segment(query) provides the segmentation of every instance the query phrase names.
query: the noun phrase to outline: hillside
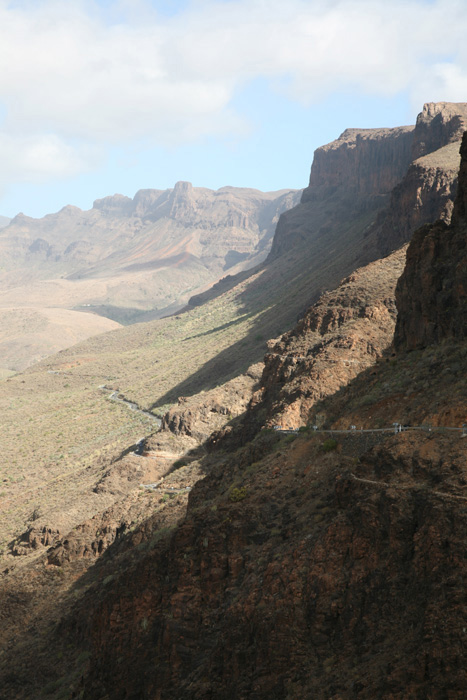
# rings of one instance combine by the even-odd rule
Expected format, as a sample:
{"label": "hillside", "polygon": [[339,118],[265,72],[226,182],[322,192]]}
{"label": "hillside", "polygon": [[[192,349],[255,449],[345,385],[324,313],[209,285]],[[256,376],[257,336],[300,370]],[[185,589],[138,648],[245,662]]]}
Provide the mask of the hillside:
{"label": "hillside", "polygon": [[[188,182],[178,182],[172,190],[140,190],[133,199],[119,195],[97,200],[89,212],[70,205],[39,220],[19,214],[0,230],[0,306],[13,322],[11,338],[5,328],[5,353],[0,345],[0,368],[12,370],[24,369],[37,360],[92,335],[116,326],[103,321],[99,324],[96,315],[124,324],[162,317],[181,307],[193,292],[210,286],[229,271],[237,272],[255,266],[265,258],[270,248],[276,222],[281,212],[295,204],[300,194],[291,190],[269,193],[248,189],[226,187],[216,191],[194,187]],[[11,349],[16,343],[23,316],[33,314],[36,308],[35,326],[46,314],[55,313],[55,322],[48,327],[48,337],[29,334],[20,340],[23,346],[19,357],[11,359]],[[43,310],[68,309],[68,314]]]}
{"label": "hillside", "polygon": [[[394,363],[389,359],[341,389],[339,400],[341,425],[362,417],[350,408],[357,389],[365,401],[366,422],[381,416],[387,425],[409,405],[412,427],[425,419],[430,388],[419,403],[414,388],[444,360],[450,367],[436,387],[437,404],[430,406],[440,430],[421,429],[399,433],[334,433],[333,440],[320,433],[285,437],[260,431],[250,443],[211,454],[207,477],[197,483],[189,497],[187,513],[177,526],[140,530],[142,552],[138,557],[129,541],[116,550],[120,568],[108,557],[103,557],[100,581],[113,574],[112,590],[104,591],[95,578],[63,627],[66,634],[73,632],[91,657],[76,687],[92,700],[107,692],[111,697],[206,698],[369,698],[447,697],[459,700],[465,695],[464,593],[465,563],[465,496],[467,444],[459,423],[467,417],[465,385],[465,315],[460,333],[456,329],[466,301],[467,273],[465,216],[467,137],[463,141],[459,192],[451,225],[426,227],[418,231],[409,248],[405,270],[396,295],[399,317]],[[413,303],[418,300],[431,310],[430,318],[443,306],[443,320],[428,337],[423,323],[411,326]],[[400,395],[400,371],[412,366],[408,392]],[[442,273],[432,252],[434,239],[442,246]],[[414,362],[406,348],[414,343],[422,349]],[[445,307],[443,287],[451,289],[451,305]],[[376,386],[383,390],[384,408],[375,397]],[[444,407],[457,405],[459,413],[444,413]],[[324,411],[333,408],[332,398],[321,403]],[[303,325],[295,334],[305,340]],[[456,433],[445,429],[457,421]],[[462,358],[455,369],[453,359]]]}
{"label": "hillside", "polygon": [[[97,511],[100,505],[86,495],[91,485],[97,482],[105,465],[149,431],[147,416],[129,412],[124,405],[107,400],[113,389],[140,406],[161,415],[182,396],[191,396],[216,387],[246,371],[264,355],[267,340],[287,331],[309,305],[317,300],[324,288],[332,288],[359,266],[358,261],[368,256],[365,235],[390,200],[390,193],[376,193],[381,185],[385,189],[398,180],[402,167],[398,153],[406,160],[407,136],[414,130],[404,129],[365,131],[362,139],[355,130],[325,149],[317,159],[324,184],[314,185],[315,161],[312,167],[311,184],[302,197],[305,201],[280,218],[269,259],[251,273],[225,280],[223,292],[214,290],[211,300],[201,305],[198,299],[188,311],[177,316],[118,330],[86,341],[4,382],[0,399],[3,422],[1,444],[4,461],[0,536],[4,546],[27,526],[28,515],[37,503],[41,503],[44,526],[53,527],[58,520],[71,528]],[[350,153],[363,170],[379,169],[381,152],[395,165],[392,179],[367,176],[376,183],[369,193],[354,193],[344,173],[340,187],[326,181],[323,169],[327,152],[335,166],[336,152],[346,161]],[[436,148],[440,139],[438,126],[434,143]],[[444,198],[439,199],[440,211],[445,205]],[[81,507],[74,507],[79,493]],[[53,493],[46,485],[54,483]]]}
{"label": "hillside", "polygon": [[88,338],[118,328],[120,324],[96,314],[91,314],[60,308],[9,307],[5,308],[0,308],[0,353],[2,369],[10,370],[12,374],[22,370],[32,364],[58,352],[63,348],[68,347]]}
{"label": "hillside", "polygon": [[[2,644],[7,651],[0,664],[6,698],[68,697],[232,698],[233,687],[238,698],[401,698],[423,692],[431,681],[458,700],[457,641],[450,645],[448,632],[433,637],[430,626],[453,614],[449,605],[436,613],[446,581],[451,581],[462,544],[462,490],[465,450],[458,434],[405,433],[378,438],[350,435],[328,450],[322,433],[283,437],[260,427],[278,421],[318,421],[324,427],[379,427],[397,420],[459,426],[465,413],[464,344],[444,330],[422,350],[407,354],[403,340],[393,358],[389,348],[395,323],[395,285],[404,262],[404,250],[365,266],[366,259],[379,243],[374,227],[387,210],[406,161],[410,129],[351,131],[326,148],[336,167],[336,152],[366,173],[365,189],[349,187],[348,177],[326,183],[322,160],[319,184],[311,184],[299,206],[281,217],[269,259],[251,273],[228,279],[177,316],[114,331],[71,348],[2,383],[2,541],[4,550],[2,588]],[[430,298],[430,257],[415,254],[421,265],[405,269],[409,293],[398,297],[401,318],[411,316],[404,298],[415,301],[420,289]],[[159,433],[151,416],[128,408],[122,397],[165,416]],[[409,662],[419,647],[433,670],[421,677]],[[459,282],[452,309],[463,309],[463,257],[458,254]],[[464,194],[462,186],[450,231],[457,242]],[[435,661],[447,646],[453,686],[446,685],[446,671]],[[435,152],[445,137],[433,111]],[[447,245],[442,267],[448,276],[453,257]],[[378,177],[382,154],[395,166]],[[453,547],[433,548],[449,531]],[[271,337],[264,374],[258,363]],[[35,676],[26,676],[29,658],[35,658]],[[431,594],[417,599],[420,580]],[[413,625],[406,636],[403,609]],[[145,435],[142,451],[134,453],[136,442]],[[454,316],[439,328],[454,328]],[[439,213],[447,204],[440,195]]]}

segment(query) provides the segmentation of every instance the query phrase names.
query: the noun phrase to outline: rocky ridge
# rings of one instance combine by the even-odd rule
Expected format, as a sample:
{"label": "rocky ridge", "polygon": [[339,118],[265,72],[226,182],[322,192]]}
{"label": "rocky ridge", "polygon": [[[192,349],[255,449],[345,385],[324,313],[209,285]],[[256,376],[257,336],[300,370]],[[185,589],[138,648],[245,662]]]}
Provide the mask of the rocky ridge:
{"label": "rocky ridge", "polygon": [[[193,292],[206,289],[225,275],[227,270],[234,273],[251,268],[263,261],[270,248],[275,226],[280,213],[297,202],[299,194],[292,190],[267,193],[245,188],[224,187],[217,191],[193,187],[189,182],[179,182],[170,190],[140,190],[133,199],[118,195],[97,200],[88,212],[69,205],[57,213],[34,219],[20,214],[0,229],[0,253],[2,260],[0,275],[0,311],[13,316],[16,333],[8,333],[9,325],[4,330],[5,344],[0,346],[0,369],[22,370],[39,359],[96,333],[96,327],[104,331],[109,327],[108,319],[124,324],[146,321],[165,316],[181,308]],[[56,308],[55,317],[61,319],[60,309],[68,310],[67,321],[48,328],[51,343],[39,335],[25,337],[20,328],[23,314],[35,315],[34,324],[38,324],[44,315],[43,310]],[[17,340],[23,343],[22,357],[12,362],[11,345]],[[97,316],[107,319],[99,326]]]}
{"label": "rocky ridge", "polygon": [[[189,466],[178,466],[171,477],[179,486],[196,473],[189,496],[177,494],[163,511],[140,525],[129,517],[120,536],[113,525],[100,536],[101,521],[86,522],[51,554],[49,563],[36,570],[37,578],[56,580],[68,577],[77,581],[60,602],[63,620],[45,634],[33,605],[39,601],[13,572],[17,595],[8,594],[3,617],[26,616],[31,628],[38,624],[46,644],[35,648],[36,681],[28,677],[16,653],[21,627],[11,639],[11,651],[2,659],[2,670],[9,669],[3,688],[13,697],[33,697],[38,682],[52,697],[121,698],[215,698],[292,699],[305,697],[401,700],[427,696],[461,699],[465,683],[463,632],[463,548],[466,442],[457,435],[422,432],[379,438],[374,444],[364,435],[343,436],[331,448],[322,435],[306,434],[284,438],[271,431],[261,431],[244,444],[241,425],[238,433],[207,456],[197,455]],[[382,331],[381,337],[369,335],[367,361],[378,356],[394,315],[392,282],[387,278],[387,290],[365,278],[372,266],[359,271],[305,317],[299,330],[286,335],[280,348],[296,358],[310,350],[319,357],[318,336],[330,341],[332,353],[348,352],[355,322],[371,332]],[[414,400],[409,386],[402,397],[394,370],[411,357],[401,351],[399,358],[385,357],[337,393],[342,405],[337,417],[332,414],[333,397],[324,398],[322,409],[328,426],[355,422],[350,403],[355,390],[364,399],[379,381],[385,396],[385,423]],[[193,440],[186,434],[199,429],[210,412],[210,402],[201,396],[199,425],[195,409],[182,400],[170,423],[182,436],[165,431],[165,439]],[[288,395],[285,381],[279,396],[272,394],[274,410],[300,399],[300,374],[294,370],[287,378],[286,363],[278,368],[278,378],[297,382]],[[437,385],[438,401],[451,402],[459,375],[453,366]],[[118,489],[130,471],[119,467],[102,482]],[[224,397],[211,398],[216,418],[226,416]],[[414,383],[420,368],[417,360],[409,380]],[[459,394],[459,410],[465,410],[465,392]],[[369,422],[377,418],[371,396]],[[304,386],[304,404],[310,400],[310,386]],[[439,417],[440,424],[448,425],[448,414]],[[370,291],[381,294],[373,305]],[[370,297],[359,301],[357,290]],[[384,261],[373,270],[384,271]],[[442,355],[448,349],[434,345]],[[66,659],[57,659],[63,647]],[[90,560],[97,564],[86,572]]]}
{"label": "rocky ridge", "polygon": [[407,253],[407,266],[397,286],[397,300],[399,312],[395,338],[396,349],[409,349],[422,348],[446,339],[464,340],[467,336],[467,212],[465,203],[467,187],[467,139],[465,135],[461,147],[462,164],[459,173],[459,194],[456,200],[451,225],[441,222],[421,228],[414,235]]}
{"label": "rocky ridge", "polygon": [[[467,623],[463,604],[465,504],[467,441],[458,434],[411,432],[385,437],[370,448],[364,435],[344,436],[330,445],[319,434],[282,441],[276,433],[260,433],[231,457],[214,466],[190,495],[187,516],[173,534],[153,553],[124,572],[114,590],[93,608],[92,623],[81,605],[75,618],[79,637],[93,642],[92,666],[80,686],[88,698],[100,698],[104,692],[117,699],[140,694],[170,700],[183,696],[193,698],[342,698],[401,700],[424,697],[462,699],[465,685],[465,645],[462,638]],[[423,293],[428,302],[441,299],[439,284],[453,288],[453,304],[444,307],[444,322],[435,322],[441,314],[439,304],[431,304],[435,332],[398,325],[398,348],[401,354],[413,335],[443,351],[443,342],[454,339],[465,350],[465,334],[453,334],[465,293],[463,257],[457,267],[460,236],[463,236],[464,160],[452,227],[438,224],[429,229],[441,249],[444,275],[424,275],[434,260],[431,246],[419,246],[427,230],[416,235],[397,297],[402,319],[411,317],[403,292]],[[317,307],[300,330],[324,327]],[[387,395],[396,407],[401,403],[393,376],[386,384]],[[117,666],[113,660],[125,650],[127,666]],[[444,395],[449,398],[455,385],[444,379]],[[326,329],[339,322],[339,313],[329,318]],[[158,665],[149,664],[149,654],[157,653]]]}
{"label": "rocky ridge", "polygon": [[73,206],[66,206],[59,212],[36,220],[19,213],[1,232],[0,245],[9,275],[3,274],[3,287],[26,263],[34,278],[41,279],[54,272],[71,280],[100,277],[112,274],[184,264],[183,257],[197,259],[209,269],[219,274],[242,263],[251,267],[267,255],[278,216],[284,209],[293,205],[297,195],[293,190],[266,193],[244,188],[224,187],[217,191],[194,187],[188,182],[179,182],[170,190],[139,190],[133,199],[118,194],[95,201],[92,209],[85,211]]}
{"label": "rocky ridge", "polygon": [[[252,405],[257,404],[265,424],[297,428],[307,423],[314,407],[319,400],[333,394],[367,368],[373,366],[392,343],[396,319],[395,286],[405,266],[406,249],[406,245],[397,252],[356,271],[342,282],[335,290],[325,293],[314,306],[310,308],[295,328],[281,337],[277,343],[270,342],[270,350],[265,357],[265,367],[261,382],[261,389],[252,400]],[[263,415],[265,408],[267,412],[267,421]]]}

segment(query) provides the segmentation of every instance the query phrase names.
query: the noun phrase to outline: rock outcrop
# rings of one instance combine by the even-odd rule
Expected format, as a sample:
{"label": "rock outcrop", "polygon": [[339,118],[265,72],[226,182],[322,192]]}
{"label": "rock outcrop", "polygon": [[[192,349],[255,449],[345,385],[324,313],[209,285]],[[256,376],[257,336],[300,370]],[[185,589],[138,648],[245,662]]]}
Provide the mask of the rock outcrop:
{"label": "rock outcrop", "polygon": [[[440,218],[449,223],[456,189],[459,163],[458,148],[463,131],[467,126],[467,103],[440,103],[425,103],[414,127],[401,127],[390,129],[348,129],[335,141],[316,150],[311,170],[309,186],[304,190],[300,205],[281,215],[270,255],[271,260],[303,242],[320,237],[328,237],[331,247],[335,244],[334,237],[330,235],[336,226],[342,226],[344,217],[373,211],[375,217],[360,231],[360,245],[354,256],[360,265],[388,254],[408,242],[415,228]],[[319,215],[322,209],[326,210],[326,216],[322,221]]]}
{"label": "rock outcrop", "polygon": [[435,151],[450,143],[456,142],[461,140],[464,132],[467,128],[467,103],[437,102],[439,103],[426,103],[417,118],[412,154],[412,159],[417,159]]}
{"label": "rock outcrop", "polygon": [[463,340],[467,337],[467,219],[466,212],[467,190],[467,136],[464,135],[461,148],[462,161],[459,173],[459,187],[451,223],[450,225],[440,221],[432,225],[427,225],[416,231],[408,249],[406,267],[397,287],[398,318],[395,336],[395,345],[398,350],[420,348],[449,338]]}
{"label": "rock outcrop", "polygon": [[271,345],[270,351],[265,357],[265,367],[261,382],[261,389],[256,393],[252,403],[261,413],[263,423],[295,428],[306,424],[310,418],[310,413],[317,401],[336,392],[358,374],[373,364],[392,343],[396,317],[395,296],[395,286],[404,268],[406,246],[386,258],[359,269],[341,283],[337,289],[324,294],[315,305],[311,307],[293,330],[283,335],[277,343]]}
{"label": "rock outcrop", "polygon": [[457,185],[457,175],[459,167],[459,148],[463,132],[467,127],[467,103],[426,103],[418,116],[413,134],[412,153],[412,162],[407,172],[392,192],[389,206],[379,215],[374,227],[368,233],[369,245],[375,245],[379,254],[384,255],[410,241],[413,232],[422,225],[440,219],[448,223],[451,217]]}
{"label": "rock outcrop", "polygon": [[259,383],[263,367],[262,363],[258,363],[249,368],[247,372],[212,390],[198,394],[193,397],[179,397],[177,405],[173,406],[164,416],[161,425],[161,431],[169,431],[175,435],[192,437],[199,442],[207,440],[212,433],[219,430],[229,421],[243,413],[246,409],[253,393]]}
{"label": "rock outcrop", "polygon": [[414,134],[414,126],[408,126],[384,129],[346,129],[337,140],[319,148],[315,152],[310,177],[309,186],[303,191],[302,203],[312,200],[315,196],[315,188],[339,188],[349,194],[366,197],[388,193],[402,179],[412,159],[412,150]]}

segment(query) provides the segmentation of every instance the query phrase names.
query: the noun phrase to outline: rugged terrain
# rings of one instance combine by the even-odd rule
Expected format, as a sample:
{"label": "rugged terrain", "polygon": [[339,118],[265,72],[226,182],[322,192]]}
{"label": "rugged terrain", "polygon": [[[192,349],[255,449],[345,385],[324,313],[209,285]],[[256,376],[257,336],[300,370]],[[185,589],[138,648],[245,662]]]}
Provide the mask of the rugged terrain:
{"label": "rugged terrain", "polygon": [[[349,194],[333,184],[319,205],[308,200],[281,219],[269,261],[252,275],[225,281],[203,305],[198,298],[182,315],[95,338],[4,383],[9,475],[2,498],[8,503],[2,528],[8,536],[2,581],[2,686],[7,698],[258,698],[460,698],[464,692],[464,524],[467,442],[458,428],[467,420],[465,373],[465,193],[463,164],[453,223],[421,229],[408,249],[406,269],[397,291],[399,314],[395,348],[390,347],[395,323],[394,288],[404,262],[404,250],[356,270],[379,242],[373,226],[390,200],[388,192],[353,198],[345,216]],[[288,421],[317,423],[324,428],[380,428],[396,421],[426,429],[395,434],[355,432],[333,436],[309,430],[286,436],[262,426]],[[35,444],[35,464],[49,470],[38,490],[38,466],[25,473],[31,397],[38,402],[37,422],[52,434]],[[151,434],[151,418],[110,399],[115,389],[144,408],[173,406],[163,419],[163,430]],[[310,299],[316,302],[292,331],[269,344],[263,376],[255,363],[266,339],[284,332]],[[375,148],[407,148],[407,128],[384,141],[378,129]],[[48,439],[57,442],[59,425],[64,458],[50,459]],[[422,304],[423,319],[440,318],[435,324],[412,324],[414,303]],[[330,293],[319,295],[327,277],[343,284]],[[331,222],[325,232],[299,208]],[[438,114],[450,112],[446,105],[431,110],[439,145]],[[392,186],[386,174],[369,178],[378,187]],[[362,140],[355,134],[350,139],[357,160]],[[67,449],[74,435],[80,437],[79,454]],[[349,133],[330,150],[348,150]],[[432,245],[442,251],[442,269],[437,267]],[[132,453],[129,447],[143,434],[149,437]],[[348,261],[336,244],[348,239]],[[18,417],[25,429],[14,440]],[[439,214],[447,203],[440,190]]]}
{"label": "rugged terrain", "polygon": [[[87,341],[3,383],[0,404],[2,415],[2,518],[0,540],[5,545],[26,529],[29,514],[40,502],[45,525],[53,530],[58,521],[72,528],[97,511],[102,503],[87,494],[100,478],[101,470],[151,429],[151,418],[108,399],[114,389],[143,408],[161,415],[182,396],[189,397],[214,388],[246,372],[266,351],[266,340],[276,337],[291,327],[310,302],[315,302],[324,288],[331,288],[355,270],[360,260],[367,258],[366,237],[383,206],[388,204],[389,194],[382,191],[398,180],[407,158],[407,137],[423,125],[424,140],[434,148],[451,137],[452,105],[426,108],[415,129],[364,130],[362,137],[355,129],[318,153],[302,204],[281,217],[269,260],[251,274],[228,278],[203,304],[198,298],[182,315],[119,330]],[[364,362],[372,363],[380,353],[391,332],[394,311],[392,289],[397,273],[397,264],[381,263],[386,286],[374,304],[352,300],[362,319],[353,319],[348,307],[344,313],[351,327],[354,320],[383,334],[373,348],[363,349]],[[354,193],[345,174],[336,185],[332,173],[339,152],[345,164],[351,153],[355,169],[378,171],[382,153],[394,166],[393,174],[367,176],[372,185],[369,192]],[[285,413],[294,416],[294,426],[305,418],[301,404],[333,390],[353,376],[355,368],[344,365],[339,379],[334,368],[306,400],[288,401]],[[348,360],[349,337],[340,349],[338,328],[330,346],[340,359]],[[314,336],[318,345],[312,352],[317,367],[327,350],[319,350],[319,334]],[[284,339],[287,355],[304,354],[292,348],[296,341]],[[428,139],[430,116],[435,134]],[[365,303],[372,312],[374,319],[366,318]],[[316,183],[315,168],[319,171],[323,184]],[[445,206],[444,196],[439,198],[439,213]],[[326,176],[326,152],[331,159]],[[462,115],[465,105],[458,105],[458,113]],[[366,296],[373,293],[370,282]],[[300,373],[301,361],[293,371]],[[353,288],[359,289],[358,275]],[[446,124],[447,137],[440,125]],[[74,507],[78,498],[82,507]]]}
{"label": "rugged terrain", "polygon": [[[140,190],[133,199],[119,195],[98,200],[88,212],[69,205],[57,213],[36,220],[20,214],[0,230],[0,308],[8,313],[19,334],[20,318],[27,312],[36,326],[43,321],[44,309],[65,309],[86,314],[68,313],[62,324],[58,311],[54,312],[56,329],[49,327],[50,344],[42,336],[23,338],[23,353],[12,362],[9,346],[3,354],[0,344],[0,367],[17,370],[25,368],[34,361],[98,332],[103,332],[112,326],[105,321],[99,324],[92,314],[123,323],[159,318],[182,306],[193,292],[210,286],[229,271],[238,271],[255,266],[265,258],[270,248],[275,226],[280,213],[297,202],[300,194],[292,190],[268,193],[247,189],[226,187],[216,191],[193,187],[189,182],[178,182],[172,190]],[[7,326],[3,334],[9,339]]]}
{"label": "rugged terrain", "polygon": [[[207,477],[192,489],[186,518],[167,538],[121,573],[111,592],[99,598],[88,590],[72,617],[74,631],[91,652],[90,666],[78,686],[88,698],[110,697],[269,698],[463,698],[465,691],[465,632],[467,621],[464,599],[467,440],[458,432],[446,431],[454,415],[440,412],[440,404],[457,404],[465,423],[467,407],[455,367],[451,367],[438,389],[438,430],[418,430],[394,434],[344,434],[337,440],[324,440],[320,434],[299,436],[294,442],[261,431],[252,442],[212,466]],[[404,340],[424,349],[416,364],[423,368],[427,359],[461,357],[466,368],[465,324],[462,333],[455,332],[457,315],[466,300],[467,256],[463,174],[467,157],[467,136],[464,142],[459,194],[452,225],[440,234],[439,225],[419,231],[412,242],[397,298],[399,317],[395,362],[407,362]],[[395,376],[386,375],[384,362],[372,375],[385,381],[386,422],[402,409],[406,397],[400,397]],[[427,337],[424,325],[411,327],[413,301],[421,288],[438,332]],[[419,244],[432,236],[443,240],[443,277],[439,277],[431,247]],[[452,287],[452,306],[444,307],[443,324],[436,324],[437,306],[443,303],[443,284]],[[426,406],[412,400],[412,426],[426,416]],[[352,381],[342,392],[340,421],[347,419],[345,395],[352,396]],[[126,665],[114,662],[123,653]],[[412,368],[414,384],[420,370]],[[93,601],[92,614],[85,609]],[[154,653],[158,663],[149,663]]]}

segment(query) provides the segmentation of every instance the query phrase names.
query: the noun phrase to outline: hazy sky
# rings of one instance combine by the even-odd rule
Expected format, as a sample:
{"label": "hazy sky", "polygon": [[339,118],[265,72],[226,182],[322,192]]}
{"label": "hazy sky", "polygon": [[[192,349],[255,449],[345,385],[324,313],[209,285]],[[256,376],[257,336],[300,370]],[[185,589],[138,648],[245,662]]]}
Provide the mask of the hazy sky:
{"label": "hazy sky", "polygon": [[0,214],[13,216],[20,211],[38,217],[70,203],[88,209],[95,198],[118,192],[131,196],[140,188],[170,188],[178,179],[213,188],[229,185],[255,187],[266,190],[306,186],[314,148],[337,137],[347,127],[390,126],[413,123],[425,101],[467,101],[467,0],[148,0],[0,0]]}

